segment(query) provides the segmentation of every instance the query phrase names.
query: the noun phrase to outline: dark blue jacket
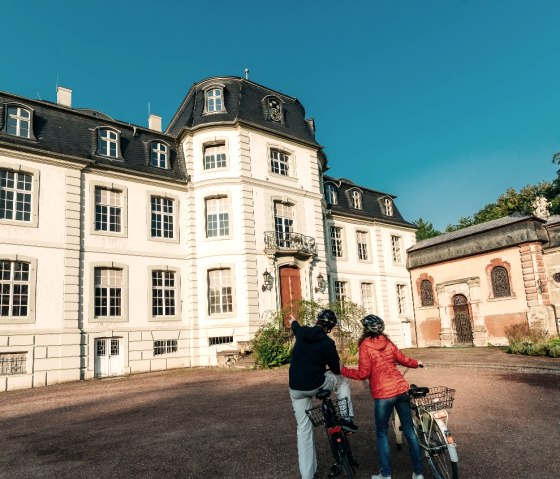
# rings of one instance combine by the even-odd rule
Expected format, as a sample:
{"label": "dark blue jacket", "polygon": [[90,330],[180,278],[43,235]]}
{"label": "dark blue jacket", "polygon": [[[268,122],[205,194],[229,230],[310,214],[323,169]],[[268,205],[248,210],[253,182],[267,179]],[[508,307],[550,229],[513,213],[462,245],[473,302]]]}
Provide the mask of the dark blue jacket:
{"label": "dark blue jacket", "polygon": [[340,374],[340,362],[335,343],[325,332],[321,326],[317,325],[310,327],[300,326],[297,321],[293,321],[291,327],[296,339],[292,353],[289,371],[289,388],[296,390],[307,391],[316,389],[324,383],[324,375],[327,368],[336,374]]}

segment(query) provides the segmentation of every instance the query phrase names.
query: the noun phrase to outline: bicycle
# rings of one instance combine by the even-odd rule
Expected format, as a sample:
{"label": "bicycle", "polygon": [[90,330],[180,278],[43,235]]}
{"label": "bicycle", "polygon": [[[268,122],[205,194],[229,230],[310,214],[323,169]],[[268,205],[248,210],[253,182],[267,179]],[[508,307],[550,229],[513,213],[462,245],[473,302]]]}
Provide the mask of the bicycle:
{"label": "bicycle", "polygon": [[[448,421],[448,414],[447,409],[451,408],[454,400],[455,390],[444,386],[430,388],[417,386],[412,384],[409,391],[414,425],[421,449],[423,450],[424,456],[435,479],[458,479],[458,455],[453,437],[447,427]],[[402,444],[402,432],[398,415],[393,411],[393,426],[398,450]]]}
{"label": "bicycle", "polygon": [[350,432],[345,432],[342,426],[344,417],[348,416],[348,402],[347,398],[338,399],[334,400],[330,398],[331,391],[324,389],[320,389],[316,394],[316,399],[321,400],[321,404],[315,406],[305,411],[312,423],[314,427],[325,425],[326,431],[334,461],[329,477],[334,477],[343,472],[348,479],[353,479],[354,475],[354,469],[360,466],[353,456],[351,450],[347,437]]}

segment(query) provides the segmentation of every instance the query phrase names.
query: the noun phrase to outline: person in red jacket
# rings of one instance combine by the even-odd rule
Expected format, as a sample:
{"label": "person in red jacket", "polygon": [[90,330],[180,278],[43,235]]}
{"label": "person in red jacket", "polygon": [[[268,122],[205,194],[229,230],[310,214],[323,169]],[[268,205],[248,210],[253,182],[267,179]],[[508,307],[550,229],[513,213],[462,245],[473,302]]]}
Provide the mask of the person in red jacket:
{"label": "person in red jacket", "polygon": [[380,475],[371,475],[371,479],[391,479],[391,471],[390,452],[388,438],[389,421],[393,408],[397,410],[408,445],[413,468],[413,479],[424,479],[422,462],[418,440],[413,426],[411,409],[408,395],[409,385],[397,368],[397,364],[412,368],[423,366],[421,362],[406,356],[390,340],[383,332],[385,327],[383,320],[375,315],[367,315],[362,320],[364,331],[358,342],[359,348],[359,362],[358,369],[341,368],[341,375],[351,379],[362,380],[369,379],[372,398],[374,399],[374,412],[378,455],[380,466]]}

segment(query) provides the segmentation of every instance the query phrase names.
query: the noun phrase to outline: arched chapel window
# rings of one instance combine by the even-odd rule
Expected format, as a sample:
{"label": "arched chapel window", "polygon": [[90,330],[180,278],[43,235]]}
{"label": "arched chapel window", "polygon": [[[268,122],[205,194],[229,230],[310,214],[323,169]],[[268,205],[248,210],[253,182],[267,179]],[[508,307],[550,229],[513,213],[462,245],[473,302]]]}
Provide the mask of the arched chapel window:
{"label": "arched chapel window", "polygon": [[508,272],[506,268],[502,266],[497,266],[492,269],[491,274],[491,282],[493,294],[494,298],[502,297],[506,297],[511,296],[511,291]]}
{"label": "arched chapel window", "polygon": [[432,284],[429,280],[423,280],[420,285],[421,301],[421,306],[434,306],[434,300]]}

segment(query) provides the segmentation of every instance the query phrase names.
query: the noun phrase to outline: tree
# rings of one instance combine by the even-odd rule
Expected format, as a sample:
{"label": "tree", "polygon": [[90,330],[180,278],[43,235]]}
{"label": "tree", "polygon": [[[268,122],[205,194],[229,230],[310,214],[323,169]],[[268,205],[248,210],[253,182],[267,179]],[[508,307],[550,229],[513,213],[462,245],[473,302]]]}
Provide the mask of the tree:
{"label": "tree", "polygon": [[433,227],[432,223],[426,221],[422,218],[418,218],[418,219],[412,222],[417,228],[416,235],[416,240],[419,241],[440,235],[442,233]]}

